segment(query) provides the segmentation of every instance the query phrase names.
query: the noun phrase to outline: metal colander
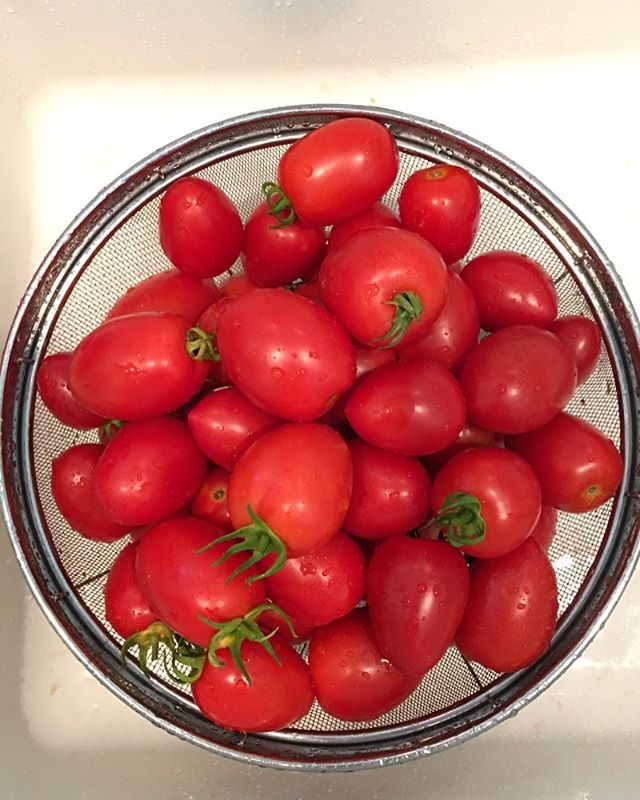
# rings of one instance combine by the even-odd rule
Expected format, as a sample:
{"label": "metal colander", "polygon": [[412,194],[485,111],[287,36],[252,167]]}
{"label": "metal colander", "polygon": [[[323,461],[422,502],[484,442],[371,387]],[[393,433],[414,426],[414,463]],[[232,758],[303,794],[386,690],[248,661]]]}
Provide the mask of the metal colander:
{"label": "metal colander", "polygon": [[[305,769],[352,769],[399,762],[464,741],[514,714],[558,677],[586,646],[612,610],[639,555],[638,384],[640,357],[637,319],[611,264],[587,231],[557,199],[520,168],[480,143],[439,125],[392,111],[348,106],[300,106],[247,115],[198,131],[155,153],[115,181],[66,230],[40,267],[22,302],[7,343],[2,368],[2,414],[3,504],[13,545],[28,582],[49,621],[83,664],[118,696],[152,722],[189,741],[221,754],[263,765]],[[560,601],[558,630],[547,653],[528,669],[504,677],[467,660],[453,647],[402,705],[371,723],[345,723],[326,715],[317,705],[294,728],[273,734],[243,735],[222,730],[201,717],[186,689],[177,688],[160,668],[150,680],[119,660],[120,639],[105,621],[102,590],[108,569],[124,542],[108,545],[89,542],[71,530],[57,511],[50,489],[51,459],[74,443],[97,440],[95,432],[75,432],[54,420],[35,393],[35,375],[45,355],[74,348],[129,286],[169,266],[158,242],[157,221],[160,196],[175,179],[193,173],[215,182],[235,201],[244,219],[261,199],[260,184],[275,177],[278,160],[288,145],[309,130],[337,117],[364,115],[390,127],[401,152],[399,174],[385,201],[395,207],[400,186],[412,172],[438,161],[459,164],[471,172],[482,189],[482,214],[478,237],[469,256],[500,247],[517,250],[540,262],[558,287],[560,314],[581,313],[599,322],[605,345],[595,373],[577,391],[568,409],[595,424],[622,449],[625,464],[623,483],[616,498],[588,515],[561,514],[550,554],[558,579]]]}

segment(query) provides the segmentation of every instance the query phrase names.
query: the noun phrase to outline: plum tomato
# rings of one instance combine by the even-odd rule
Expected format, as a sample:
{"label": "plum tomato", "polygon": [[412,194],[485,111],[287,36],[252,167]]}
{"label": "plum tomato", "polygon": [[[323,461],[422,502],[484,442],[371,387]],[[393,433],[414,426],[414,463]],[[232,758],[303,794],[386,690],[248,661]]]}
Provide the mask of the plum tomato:
{"label": "plum tomato", "polygon": [[105,422],[104,418],[86,409],[75,397],[72,393],[69,384],[70,367],[72,356],[72,352],[61,352],[44,357],[37,373],[37,387],[42,401],[48,410],[60,421],[64,424],[77,429],[90,429],[98,427]]}
{"label": "plum tomato", "polygon": [[222,297],[234,298],[258,288],[247,275],[241,272],[237,272],[231,274],[218,284],[218,288]]}
{"label": "plum tomato", "polygon": [[158,619],[158,615],[150,606],[139,585],[135,570],[135,565],[138,543],[132,541],[118,555],[110,568],[104,588],[105,614],[106,619],[118,634],[125,639],[146,628]]}
{"label": "plum tomato", "polygon": [[543,505],[539,519],[531,533],[531,537],[536,539],[546,552],[548,551],[556,532],[558,514],[557,510],[552,507],[547,505]]}
{"label": "plum tomato", "polygon": [[198,490],[191,503],[191,513],[195,516],[217,526],[224,532],[229,532],[233,529],[228,508],[228,489],[230,473],[221,467],[215,467],[210,470],[201,486]]}
{"label": "plum tomato", "polygon": [[347,221],[334,225],[329,235],[328,244],[330,248],[335,248],[339,246],[351,235],[359,231],[373,228],[388,227],[401,227],[401,221],[393,210],[379,201],[361,214]]}
{"label": "plum tomato", "polygon": [[434,475],[441,469],[444,464],[460,452],[473,447],[486,446],[491,446],[496,444],[496,437],[495,433],[466,422],[454,442],[444,449],[427,456],[421,458],[422,463],[426,466],[431,476]]}
{"label": "plum tomato", "polygon": [[571,350],[577,367],[577,383],[581,384],[592,374],[597,364],[601,349],[601,336],[599,328],[595,322],[581,315],[572,315],[556,319],[548,328],[553,333]]}

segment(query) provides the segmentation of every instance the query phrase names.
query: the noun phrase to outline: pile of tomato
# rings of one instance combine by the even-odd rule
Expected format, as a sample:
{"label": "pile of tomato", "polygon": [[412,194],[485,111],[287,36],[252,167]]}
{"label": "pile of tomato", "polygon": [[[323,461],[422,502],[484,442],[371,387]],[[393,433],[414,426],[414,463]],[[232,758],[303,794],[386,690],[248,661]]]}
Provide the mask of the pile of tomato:
{"label": "pile of tomato", "polygon": [[[558,512],[586,513],[612,498],[622,478],[622,461],[613,443],[596,428],[563,409],[596,366],[601,346],[599,327],[583,316],[558,317],[556,289],[541,265],[521,253],[495,249],[466,262],[480,220],[481,194],[473,177],[459,166],[440,164],[414,172],[401,186],[397,211],[380,201],[398,176],[398,147],[387,128],[367,118],[345,118],[322,126],[295,142],[281,158],[276,181],[263,184],[264,199],[244,223],[230,199],[216,185],[192,176],[175,181],[161,198],[158,236],[172,267],[131,287],[73,352],[50,355],[40,365],[37,384],[44,404],[64,425],[97,431],[95,442],[71,446],[52,462],[52,491],[60,513],[80,536],[106,543],[131,537],[114,561],[105,585],[105,617],[146,672],[160,657],[175,680],[188,684],[200,711],[219,726],[242,731],[270,731],[291,725],[307,713],[315,697],[325,712],[346,721],[372,720],[403,701],[454,643],[465,658],[501,673],[528,667],[546,651],[556,627],[558,591],[548,552]],[[244,271],[225,274],[240,257]]]}

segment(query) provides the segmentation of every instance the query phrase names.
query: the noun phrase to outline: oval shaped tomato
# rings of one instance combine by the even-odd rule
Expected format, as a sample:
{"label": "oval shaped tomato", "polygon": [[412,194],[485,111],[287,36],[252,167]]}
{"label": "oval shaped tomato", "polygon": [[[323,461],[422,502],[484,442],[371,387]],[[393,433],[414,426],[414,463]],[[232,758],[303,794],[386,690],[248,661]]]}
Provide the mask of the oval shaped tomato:
{"label": "oval shaped tomato", "polygon": [[324,304],[338,319],[353,338],[369,346],[393,346],[415,339],[435,321],[444,308],[447,292],[447,271],[442,259],[435,249],[417,235],[398,228],[375,228],[358,232],[347,238],[341,246],[329,250],[319,270],[319,283]]}
{"label": "oval shaped tomato", "polygon": [[558,509],[572,513],[588,512],[603,504],[615,494],[623,477],[623,462],[617,447],[594,426],[564,411],[544,426],[530,433],[506,437],[506,446],[519,454],[529,462],[537,474],[541,484],[544,503]]}
{"label": "oval shaped tomato", "polygon": [[571,398],[576,387],[576,366],[570,351],[556,336],[538,327],[519,325],[497,331],[480,342],[468,355],[458,378],[466,399],[469,420],[482,427],[501,433],[521,433],[540,427],[557,415]]}
{"label": "oval shaped tomato", "polygon": [[430,455],[421,458],[422,463],[426,466],[431,475],[435,475],[441,469],[444,464],[460,452],[473,447],[486,446],[490,446],[496,443],[496,433],[466,422],[453,443],[444,449]]}
{"label": "oval shaped tomato", "polygon": [[450,270],[447,277],[448,287],[447,297],[443,310],[432,325],[425,330],[420,336],[407,344],[402,342],[398,349],[398,356],[400,360],[415,358],[424,358],[437,361],[452,370],[457,370],[467,354],[477,342],[480,331],[478,312],[473,295],[462,279]]}
{"label": "oval shaped tomato", "polygon": [[343,118],[326,124],[310,132],[290,146],[281,159],[278,169],[278,181],[298,217],[307,225],[318,226],[331,225],[352,218],[365,211],[385,193],[393,183],[397,174],[399,162],[398,150],[393,136],[383,125],[365,118]]}
{"label": "oval shaped tomato", "polygon": [[108,444],[96,467],[94,479],[96,496],[101,506],[110,518],[132,527],[152,523],[180,510],[194,497],[205,477],[206,462],[185,424],[171,417],[163,417],[128,423]]}
{"label": "oval shaped tomato", "polygon": [[174,411],[193,397],[202,386],[209,370],[207,362],[194,360],[187,352],[186,341],[189,324],[177,314],[149,312],[116,318],[103,323],[84,338],[74,352],[70,366],[70,389],[79,402],[95,413],[109,419],[137,420],[160,415]]}
{"label": "oval shaped tomato", "polygon": [[239,214],[231,200],[220,188],[205,180],[191,176],[180,179],[171,185],[164,194],[160,203],[159,220],[160,243],[164,252],[176,268],[193,277],[204,278],[216,276],[231,267],[241,252],[243,228]]}
{"label": "oval shaped tomato", "polygon": [[299,421],[313,420],[325,413],[334,405],[338,398],[354,382],[355,370],[353,347],[343,328],[329,313],[310,300],[283,289],[257,289],[239,297],[225,311],[218,321],[217,342],[223,362],[234,384],[255,404],[276,417]]}
{"label": "oval shaped tomato", "polygon": [[118,555],[110,568],[104,588],[105,614],[106,619],[118,634],[125,639],[146,628],[158,619],[158,615],[150,606],[139,585],[135,570],[135,564],[138,542],[131,542]]}
{"label": "oval shaped tomato", "polygon": [[[539,518],[542,504],[540,484],[533,470],[526,461],[515,454],[498,447],[476,447],[460,453],[445,464],[434,480],[432,488],[432,510],[438,521],[442,519],[443,509],[451,507],[451,498],[457,493],[472,497],[479,502],[481,516],[484,521],[484,538],[481,542],[462,544],[461,551],[478,558],[494,558],[513,550],[529,536]],[[465,502],[458,514],[451,515],[450,521],[441,527],[448,530],[449,541],[462,543],[466,541],[465,533],[482,532],[482,524],[475,515],[470,524],[468,514],[469,504]],[[473,526],[473,530],[466,531],[467,524]]]}
{"label": "oval shaped tomato", "polygon": [[601,336],[600,331],[596,323],[582,315],[571,315],[556,319],[548,328],[553,333],[568,347],[574,358],[577,368],[577,383],[581,384],[593,373],[599,358],[601,347]]}
{"label": "oval shaped tomato", "polygon": [[417,458],[390,452],[356,439],[348,442],[353,465],[353,486],[349,508],[343,525],[346,530],[356,536],[368,539],[379,539],[403,534],[415,528],[425,520],[430,507],[430,482],[428,474]]}
{"label": "oval shaped tomato", "polygon": [[411,360],[383,367],[364,377],[350,393],[345,410],[349,423],[361,438],[378,447],[407,455],[423,455],[441,450],[451,444],[456,438],[465,423],[465,398],[455,378],[445,367],[435,361]]}
{"label": "oval shaped tomato", "polygon": [[46,356],[40,366],[37,373],[37,388],[43,403],[50,412],[62,423],[78,429],[89,429],[98,427],[105,422],[104,418],[86,409],[75,397],[72,393],[69,385],[70,365],[73,354],[69,352],[62,352]]}
{"label": "oval shaped tomato", "polygon": [[241,656],[252,682],[247,684],[238,668],[234,663],[228,650],[224,649],[217,651],[217,656],[224,661],[224,666],[216,667],[206,662],[201,677],[191,685],[191,691],[195,702],[206,718],[227,729],[248,732],[274,731],[290,726],[306,714],[310,709],[314,696],[308,667],[295,650],[279,635],[275,635],[270,641],[280,664],[258,642],[244,641],[241,647]]}
{"label": "oval shaped tomato", "polygon": [[539,519],[531,533],[531,537],[537,540],[544,550],[548,551],[556,532],[558,513],[556,509],[548,505],[543,505],[541,511]]}
{"label": "oval shaped tomato", "polygon": [[258,288],[250,279],[247,275],[242,272],[236,272],[231,274],[219,283],[218,288],[222,297],[234,298]]}
{"label": "oval shaped tomato", "polygon": [[468,567],[462,554],[443,541],[411,539],[406,537],[394,537],[383,542],[376,548],[369,563],[367,578],[367,600],[375,638],[382,654],[405,674],[419,678],[437,663],[451,644],[466,607],[469,584]]}
{"label": "oval shaped tomato", "polygon": [[421,235],[437,249],[447,263],[453,263],[464,257],[471,247],[478,227],[481,205],[479,188],[473,177],[463,168],[451,165],[439,164],[416,172],[409,177],[402,188],[398,201],[401,221],[404,227]]}
{"label": "oval shaped tomato", "polygon": [[246,583],[245,578],[258,574],[253,566],[241,575],[228,580],[233,571],[245,561],[243,554],[235,554],[216,567],[211,565],[226,552],[224,543],[204,549],[222,534],[221,530],[203,521],[190,517],[176,517],[162,522],[149,529],[140,542],[136,558],[136,573],[141,590],[162,620],[173,630],[193,643],[206,648],[216,631],[200,618],[221,622],[240,617],[264,601],[264,588],[262,582]]}
{"label": "oval shaped tomato", "polygon": [[416,679],[406,676],[382,655],[376,643],[368,613],[365,608],[356,608],[349,614],[313,632],[309,644],[309,666],[319,705],[329,714],[339,719],[350,721],[367,721],[375,719],[398,705],[411,694],[417,684]]}
{"label": "oval shaped tomato", "polygon": [[293,290],[295,294],[299,294],[316,303],[323,307],[325,307],[321,297],[320,288],[316,273],[304,282],[296,285]]}
{"label": "oval shaped tomato", "polygon": [[555,631],[558,606],[558,599],[555,573],[546,554],[537,541],[530,538],[514,550],[498,558],[476,562],[471,566],[469,597],[466,610],[456,636],[456,644],[465,657],[497,672],[513,672],[529,665],[542,655],[548,647]]}
{"label": "oval shaped tomato", "polygon": [[539,263],[525,255],[507,250],[497,250],[477,256],[467,264],[462,273],[462,279],[471,290],[476,300],[482,328],[490,332],[511,325],[535,325],[547,328],[557,315],[557,295],[552,280]]}
{"label": "oval shaped tomato", "polygon": [[401,227],[401,223],[396,213],[392,211],[389,207],[380,202],[376,202],[367,210],[355,217],[346,221],[333,226],[329,236],[328,244],[331,249],[339,246],[351,235],[362,230],[367,230],[372,228],[391,227]]}
{"label": "oval shaped tomato", "polygon": [[230,474],[227,470],[220,467],[214,467],[207,475],[203,483],[195,495],[191,503],[191,511],[193,515],[215,525],[227,533],[233,530],[228,507],[228,490]]}

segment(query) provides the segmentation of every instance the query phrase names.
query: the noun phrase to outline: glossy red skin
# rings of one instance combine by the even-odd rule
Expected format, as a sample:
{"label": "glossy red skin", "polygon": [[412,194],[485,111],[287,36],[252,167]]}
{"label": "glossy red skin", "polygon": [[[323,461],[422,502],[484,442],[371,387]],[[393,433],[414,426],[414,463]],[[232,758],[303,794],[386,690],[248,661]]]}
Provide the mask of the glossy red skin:
{"label": "glossy red skin", "polygon": [[462,279],[471,290],[476,301],[482,329],[492,331],[512,325],[535,325],[546,328],[557,316],[557,294],[551,278],[537,262],[522,254],[506,250],[497,250],[477,256],[467,264],[462,273]]}
{"label": "glossy red skin", "polygon": [[469,173],[462,168],[450,165],[436,165],[416,172],[408,178],[401,191],[398,202],[401,221],[404,227],[421,235],[437,249],[447,263],[453,263],[464,257],[471,247],[478,227],[481,203],[478,185]]}
{"label": "glossy red skin", "polygon": [[227,533],[233,530],[233,525],[230,518],[227,499],[230,474],[227,470],[220,467],[214,467],[207,475],[203,483],[191,502],[191,514],[216,526]]}
{"label": "glossy red skin", "polygon": [[73,353],[67,352],[61,352],[45,357],[40,366],[37,373],[37,388],[43,403],[54,416],[64,424],[79,429],[91,429],[99,426],[106,422],[104,418],[88,410],[75,398],[70,389],[69,384],[70,365]]}
{"label": "glossy red skin", "polygon": [[355,362],[352,344],[343,328],[327,311],[311,301],[284,289],[257,289],[236,299],[221,316],[218,323],[217,342],[222,359],[233,382],[254,404],[277,417],[297,421],[308,421],[320,417],[334,405],[340,395],[352,385],[355,377]]}
{"label": "glossy red skin", "polygon": [[486,538],[480,543],[459,548],[463,552],[478,558],[493,558],[509,552],[517,547],[530,535],[540,516],[542,503],[540,484],[533,470],[526,461],[515,454],[498,447],[478,447],[467,450],[456,456],[445,464],[434,480],[432,490],[432,509],[434,516],[438,515],[447,497],[454,492],[462,492],[473,495],[480,501],[482,514],[486,524]]}
{"label": "glossy red skin", "polygon": [[217,276],[232,266],[240,253],[243,235],[243,226],[237,210],[227,195],[219,188],[208,181],[194,177],[185,177],[172,184],[163,196],[160,204],[159,221],[160,241],[163,251],[176,268],[193,277],[202,278]]}
{"label": "glossy red skin", "polygon": [[468,567],[462,554],[445,541],[411,539],[404,537],[394,537],[383,542],[375,551],[369,563],[367,578],[367,600],[375,638],[381,652],[399,669],[405,674],[419,678],[437,663],[452,643],[466,606],[469,586]]}
{"label": "glossy red skin", "polygon": [[228,498],[229,509],[233,525],[238,528],[249,523],[248,504],[285,543],[289,557],[303,555],[327,543],[340,528],[347,511],[352,490],[353,470],[347,445],[340,435],[328,426],[317,423],[288,423],[268,432],[254,442],[241,457],[231,475]]}
{"label": "glossy red skin", "polygon": [[517,549],[499,558],[475,562],[470,569],[470,587],[468,605],[456,636],[456,644],[465,657],[497,672],[513,672],[531,664],[545,652],[549,645],[556,627],[558,600],[555,573],[544,550],[536,540],[530,538]]}
{"label": "glossy red skin", "polygon": [[276,573],[265,580],[267,596],[292,617],[308,628],[327,624],[351,611],[364,596],[366,563],[364,556],[357,543],[342,531],[338,531],[326,544],[304,555],[287,559],[283,567]]}
{"label": "glossy red skin", "polygon": [[107,319],[142,312],[168,312],[180,315],[192,326],[203,311],[219,297],[219,291],[213,282],[194,278],[175,269],[171,269],[149,277],[130,288],[116,302],[108,314]]}
{"label": "glossy red skin", "polygon": [[344,118],[323,125],[297,141],[284,153],[278,168],[278,183],[290,201],[299,219],[307,225],[316,226],[332,225],[354,217],[364,212],[384,194],[394,182],[398,170],[399,158],[395,140],[388,130],[377,122],[364,118]]}
{"label": "glossy red skin", "polygon": [[328,244],[331,249],[339,246],[351,235],[362,230],[367,230],[372,228],[391,227],[401,228],[401,223],[399,217],[387,206],[380,202],[376,202],[367,210],[355,217],[346,221],[333,226],[329,236]]}
{"label": "glossy red skin", "polygon": [[191,359],[186,350],[185,341],[190,325],[177,314],[148,312],[118,318],[105,322],[85,337],[75,350],[70,366],[70,387],[79,402],[95,413],[109,419],[139,420],[175,411],[191,399],[201,388],[209,370],[207,362]]}
{"label": "glossy red skin", "polygon": [[461,452],[472,447],[485,446],[493,446],[496,442],[496,434],[492,432],[466,422],[456,439],[451,445],[444,449],[421,459],[422,463],[426,466],[431,475],[435,475],[441,469],[444,464],[456,455]]}
{"label": "glossy red skin", "polygon": [[365,721],[372,720],[390,710],[407,698],[415,688],[418,681],[403,674],[381,653],[376,643],[368,613],[365,608],[356,608],[351,613],[312,633],[309,648],[309,665],[319,704],[326,712],[339,719],[350,721]]}
{"label": "glossy red skin", "polygon": [[425,358],[437,361],[452,370],[457,370],[468,353],[477,342],[480,331],[478,312],[473,295],[462,279],[450,270],[447,277],[448,289],[446,301],[443,310],[433,324],[429,327],[417,338],[407,344],[401,343],[398,349],[399,360],[414,358]]}
{"label": "glossy red skin", "polygon": [[345,411],[349,423],[361,438],[378,447],[407,455],[424,455],[441,450],[453,443],[465,423],[465,404],[462,392],[455,378],[445,367],[435,361],[411,360],[381,368],[363,378],[349,395]]}
{"label": "glossy red skin", "polygon": [[288,615],[296,635],[293,635],[289,627],[283,619],[281,615],[274,611],[268,610],[261,613],[257,621],[261,630],[266,633],[271,633],[274,629],[278,629],[280,636],[291,644],[300,644],[308,639],[309,635],[313,629],[313,626],[306,625]]}
{"label": "glossy red skin", "polygon": [[251,680],[251,685],[247,684],[232,660],[229,651],[225,649],[217,650],[217,656],[225,662],[224,667],[215,667],[206,662],[202,676],[191,686],[192,697],[206,718],[227,729],[248,732],[274,731],[290,726],[308,712],[314,699],[313,689],[307,665],[286,640],[276,635],[270,641],[281,664],[276,662],[261,644],[249,641],[242,643],[241,656]]}
{"label": "glossy red skin", "polygon": [[557,337],[541,328],[523,325],[501,329],[483,340],[468,354],[458,377],[467,402],[468,419],[475,424],[499,433],[522,433],[539,427],[553,418],[570,401],[576,386],[576,366],[570,351]]}
{"label": "glossy red skin", "polygon": [[301,295],[324,307],[325,307],[321,297],[320,286],[316,275],[301,284],[297,285],[294,289],[294,293]]}
{"label": "glossy red skin", "polygon": [[435,249],[417,235],[398,228],[375,228],[358,232],[347,238],[341,246],[330,249],[320,268],[319,281],[323,302],[344,326],[352,338],[368,346],[375,347],[387,341],[387,335],[393,323],[396,308],[388,303],[398,294],[407,291],[415,293],[421,300],[423,308],[420,318],[411,321],[401,341],[407,343],[416,338],[434,322],[444,308],[447,292],[447,271],[442,259]]}
{"label": "glossy red skin", "polygon": [[552,507],[547,505],[543,505],[539,519],[531,533],[531,537],[537,540],[544,550],[548,551],[556,532],[557,520],[558,514],[557,510]]}
{"label": "glossy red skin", "polygon": [[171,417],[158,418],[128,423],[108,444],[95,470],[95,491],[98,501],[108,516],[122,524],[134,527],[155,522],[182,509],[195,495],[204,480],[206,469],[205,459],[195,443],[185,424]]}
{"label": "glossy red skin", "polygon": [[105,617],[118,634],[125,639],[137,632],[142,631],[158,619],[158,615],[150,606],[139,585],[135,570],[135,565],[138,543],[134,541],[125,547],[118,555],[112,565],[107,578],[104,589],[105,609]]}
{"label": "glossy red skin", "polygon": [[54,458],[52,463],[51,486],[53,497],[60,512],[70,526],[84,537],[95,541],[112,542],[126,535],[130,531],[130,526],[124,526],[107,517],[97,502],[94,480],[96,466],[105,449],[97,444],[81,444],[70,447]]}
{"label": "glossy red skin", "polygon": [[136,574],[141,589],[162,620],[173,630],[201,647],[206,647],[216,631],[200,619],[199,615],[213,621],[224,621],[241,616],[265,600],[263,580],[248,584],[246,578],[258,574],[254,566],[226,583],[231,572],[247,559],[244,554],[236,554],[214,568],[212,563],[224,554],[228,546],[225,542],[198,553],[224,532],[204,521],[190,517],[176,517],[151,527],[139,543],[136,561]]}
{"label": "glossy red skin", "polygon": [[426,471],[417,458],[384,450],[357,439],[348,442],[354,470],[353,488],[348,512],[343,525],[350,534],[367,539],[379,539],[403,534],[415,528],[424,521],[430,508],[430,480]]}
{"label": "glossy red skin", "polygon": [[594,426],[564,411],[544,426],[530,433],[506,437],[505,442],[507,447],[519,454],[529,462],[538,476],[542,487],[543,502],[557,509],[573,513],[588,512],[603,504],[615,494],[623,475],[623,461],[615,445]]}
{"label": "glossy red skin", "polygon": [[298,219],[285,226],[278,227],[278,219],[269,213],[269,206],[264,201],[252,213],[246,224],[243,248],[243,264],[245,272],[255,285],[261,287],[278,287],[306,277],[317,269],[324,255],[326,247],[324,228],[304,226]]}
{"label": "glossy red skin", "polygon": [[222,297],[237,297],[250,291],[258,287],[243,273],[239,272],[230,275],[224,280],[218,284],[218,288]]}
{"label": "glossy red skin", "polygon": [[601,335],[597,324],[588,318],[578,315],[572,315],[556,319],[548,328],[554,334],[570,349],[576,363],[577,371],[577,383],[581,384],[592,374],[597,364],[601,349]]}

